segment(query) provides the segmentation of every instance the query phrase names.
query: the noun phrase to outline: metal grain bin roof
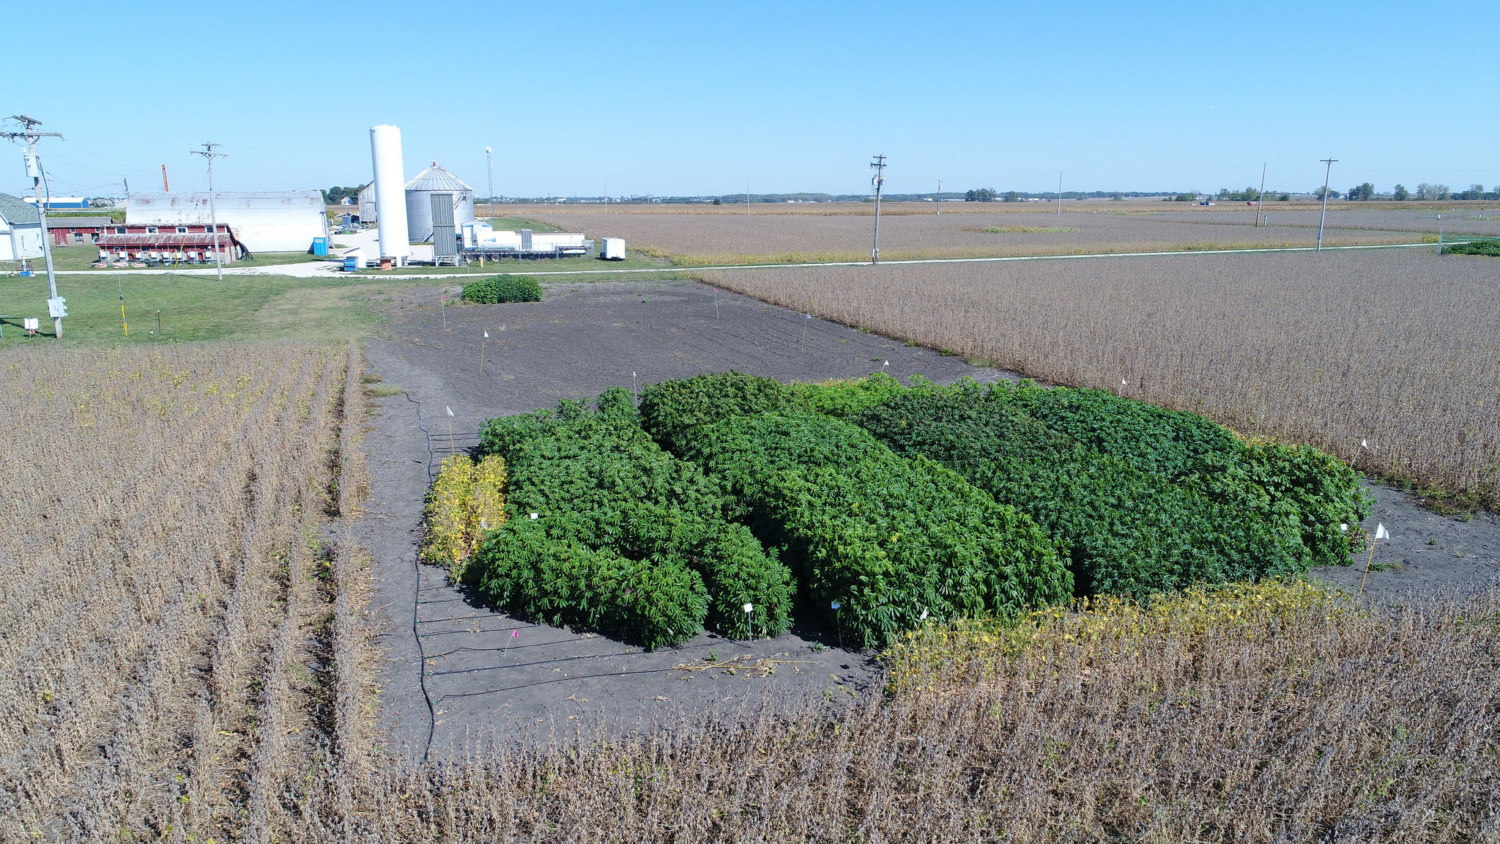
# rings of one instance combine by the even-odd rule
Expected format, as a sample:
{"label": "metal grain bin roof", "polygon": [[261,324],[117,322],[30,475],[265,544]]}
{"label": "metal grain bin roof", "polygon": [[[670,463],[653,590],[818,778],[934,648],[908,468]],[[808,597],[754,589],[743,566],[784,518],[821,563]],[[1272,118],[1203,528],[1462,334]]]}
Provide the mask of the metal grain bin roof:
{"label": "metal grain bin roof", "polygon": [[405,184],[405,191],[447,192],[460,193],[472,192],[472,188],[434,162],[431,166],[423,171]]}

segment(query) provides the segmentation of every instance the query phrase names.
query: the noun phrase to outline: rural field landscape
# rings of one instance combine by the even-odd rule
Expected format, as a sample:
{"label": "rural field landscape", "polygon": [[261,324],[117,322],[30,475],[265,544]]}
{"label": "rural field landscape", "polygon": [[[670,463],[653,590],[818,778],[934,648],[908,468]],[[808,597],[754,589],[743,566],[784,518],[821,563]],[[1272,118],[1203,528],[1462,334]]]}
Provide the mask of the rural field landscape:
{"label": "rural field landscape", "polygon": [[[863,837],[1047,840],[1136,837],[1270,840],[1279,835],[1473,840],[1494,825],[1491,717],[1500,660],[1500,528],[1494,517],[1494,345],[1491,259],[1408,250],[1100,258],[1040,262],[715,271],[701,281],[546,281],[540,303],[442,306],[466,281],[379,278],[334,287],[369,311],[344,325],[355,345],[257,342],[263,319],[220,325],[217,343],[95,337],[72,351],[8,332],[2,364],[19,388],[6,439],[19,454],[55,453],[65,440],[90,443],[65,475],[33,461],[7,479],[7,589],[6,836],[35,839],[480,840],[614,835],[642,840]],[[851,438],[890,474],[908,465],[841,419],[881,430],[876,406],[922,406],[922,380],[1007,384],[1018,376],[1103,390],[1106,412],[1136,413],[1133,400],[1203,413],[1242,434],[1317,445],[1342,464],[1415,487],[1457,516],[1426,511],[1407,493],[1376,483],[1374,512],[1350,498],[1354,549],[1255,584],[1212,585],[1074,602],[1039,592],[997,615],[954,611],[934,595],[887,629],[810,604],[819,588],[796,581],[798,600],[738,628],[735,597],[699,631],[638,640],[640,616],[558,614],[482,573],[523,563],[496,537],[461,581],[419,560],[426,494],[448,455],[504,447],[503,524],[522,540],[589,492],[549,493],[569,475],[528,442],[533,418],[566,442],[636,442],[572,460],[631,455],[691,478],[690,460],[716,472],[710,438],[669,458],[644,434],[671,385],[728,369],[807,385],[766,406],[821,414],[800,436]],[[1137,557],[1116,540],[1097,546],[1087,519],[1036,512],[1096,573]],[[945,459],[997,500],[1023,501],[954,451]],[[642,422],[587,421],[613,387],[613,415],[641,404]],[[1376,543],[1367,583],[1359,566],[1377,518],[1401,536]],[[295,288],[228,308],[271,309]],[[909,542],[940,525],[914,522],[898,529]],[[577,546],[641,553],[574,533]],[[866,464],[830,463],[857,485]],[[1110,457],[1118,478],[1148,477]],[[630,506],[686,506],[637,495]]]}
{"label": "rural field landscape", "polygon": [[1500,844],[1500,111],[1484,105],[1500,5],[1462,0],[1431,12],[1353,2],[1228,4],[718,3],[425,9],[387,0],[321,10],[296,3],[131,7],[81,0],[27,18],[0,119],[0,844],[510,844],[887,844]]}

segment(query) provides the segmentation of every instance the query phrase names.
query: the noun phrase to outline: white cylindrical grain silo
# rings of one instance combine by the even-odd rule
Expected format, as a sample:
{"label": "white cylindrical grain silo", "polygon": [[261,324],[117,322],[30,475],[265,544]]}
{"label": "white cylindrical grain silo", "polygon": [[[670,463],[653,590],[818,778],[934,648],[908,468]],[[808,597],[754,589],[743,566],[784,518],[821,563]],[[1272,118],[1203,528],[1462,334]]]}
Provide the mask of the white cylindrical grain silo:
{"label": "white cylindrical grain silo", "polygon": [[379,249],[381,258],[395,259],[398,264],[404,263],[410,254],[406,209],[400,133],[399,127],[379,124],[370,130],[374,173],[374,190],[377,209]]}

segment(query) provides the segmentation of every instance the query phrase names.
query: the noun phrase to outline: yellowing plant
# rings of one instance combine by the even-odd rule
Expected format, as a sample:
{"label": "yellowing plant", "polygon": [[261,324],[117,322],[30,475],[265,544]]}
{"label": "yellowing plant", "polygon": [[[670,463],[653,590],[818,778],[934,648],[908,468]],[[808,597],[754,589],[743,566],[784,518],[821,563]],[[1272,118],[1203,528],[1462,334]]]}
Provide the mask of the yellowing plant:
{"label": "yellowing plant", "polygon": [[1209,632],[1243,642],[1264,641],[1295,619],[1318,615],[1329,621],[1344,614],[1344,607],[1331,594],[1305,581],[1272,579],[1261,582],[1195,586],[1182,592],[1155,594],[1143,602],[1107,595],[1075,599],[1071,606],[1056,606],[1032,611],[1015,620],[981,619],[956,619],[946,623],[928,624],[906,633],[880,657],[888,669],[887,692],[898,694],[968,681],[997,672],[1006,661],[1029,657],[1044,661],[1066,656],[1086,665],[1094,656],[1083,651],[1099,648],[1100,654],[1160,650],[1161,642],[1172,641],[1191,651],[1197,648]]}
{"label": "yellowing plant", "polygon": [[504,461],[497,455],[486,456],[476,466],[468,456],[453,455],[445,458],[429,495],[426,510],[427,528],[421,551],[422,562],[444,566],[455,581],[462,580],[467,564],[488,531],[499,527],[505,519],[504,494],[506,471]]}

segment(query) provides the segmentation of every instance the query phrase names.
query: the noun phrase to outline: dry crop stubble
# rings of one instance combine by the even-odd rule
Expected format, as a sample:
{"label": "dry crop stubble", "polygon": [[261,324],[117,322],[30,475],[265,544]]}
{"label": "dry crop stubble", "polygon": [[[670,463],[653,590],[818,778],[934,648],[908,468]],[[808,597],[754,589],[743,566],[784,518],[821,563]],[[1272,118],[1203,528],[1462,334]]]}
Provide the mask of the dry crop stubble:
{"label": "dry crop stubble", "polygon": [[[1312,596],[1269,612],[1259,598],[1278,600],[1273,588],[1224,601],[1201,626],[1173,621],[1164,628],[1135,626],[1126,615],[1101,635],[1082,640],[1076,613],[1060,610],[1019,653],[984,647],[932,669],[920,686],[885,698],[873,693],[833,718],[818,703],[683,724],[581,748],[522,750],[500,738],[440,764],[393,759],[357,783],[360,838],[369,840],[892,841],[1081,841],[1474,840],[1495,832],[1496,738],[1488,723],[1500,698],[1498,594],[1368,613]],[[306,839],[332,841],[326,793],[314,790],[303,807]],[[954,631],[935,625],[928,645],[941,651]]]}
{"label": "dry crop stubble", "polygon": [[1145,257],[978,264],[820,268],[711,273],[705,278],[720,287],[886,335],[984,360],[1048,382],[1105,389],[1166,407],[1196,411],[1244,433],[1312,444],[1365,470],[1459,496],[1467,505],[1500,505],[1500,321],[1492,260],[1395,250],[1369,252]]}
{"label": "dry crop stubble", "polygon": [[[327,458],[346,428],[362,416],[357,389],[352,408],[343,385],[359,354],[324,347],[203,345],[121,351],[28,350],[0,358],[17,400],[0,424],[0,433],[16,455],[1,478],[0,573],[7,584],[0,626],[0,838],[170,837],[175,833],[268,840],[285,826],[284,787],[315,749],[333,739],[313,723],[317,700],[315,645],[335,595],[312,578],[310,541],[321,527],[332,474],[350,474],[349,488],[358,489],[358,448],[342,451],[336,467]],[[346,663],[364,648],[351,593],[334,632]]]}

